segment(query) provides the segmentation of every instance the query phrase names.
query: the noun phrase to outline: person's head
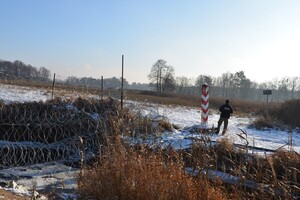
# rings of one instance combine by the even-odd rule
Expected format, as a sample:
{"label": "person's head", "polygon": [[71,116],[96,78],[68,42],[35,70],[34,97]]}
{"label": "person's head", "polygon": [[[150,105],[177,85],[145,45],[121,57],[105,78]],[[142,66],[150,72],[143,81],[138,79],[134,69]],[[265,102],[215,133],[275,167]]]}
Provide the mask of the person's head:
{"label": "person's head", "polygon": [[225,101],[226,104],[229,104],[229,100],[227,98]]}

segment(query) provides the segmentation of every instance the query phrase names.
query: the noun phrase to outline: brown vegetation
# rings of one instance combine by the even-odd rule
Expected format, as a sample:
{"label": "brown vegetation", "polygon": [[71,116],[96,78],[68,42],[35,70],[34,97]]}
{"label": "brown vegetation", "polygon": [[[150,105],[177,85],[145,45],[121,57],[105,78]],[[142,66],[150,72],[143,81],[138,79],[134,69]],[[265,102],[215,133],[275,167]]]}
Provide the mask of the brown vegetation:
{"label": "brown vegetation", "polygon": [[0,188],[0,199],[9,200],[31,200],[32,198],[28,196],[24,196],[17,194],[12,193],[11,191],[7,191],[3,189]]}
{"label": "brown vegetation", "polygon": [[[241,150],[235,148],[231,142],[225,139],[220,141],[216,145],[212,145],[208,138],[203,138],[194,142],[190,149],[182,150],[175,150],[171,148],[163,149],[159,147],[154,147],[150,145],[139,145],[131,146],[123,143],[121,139],[117,137],[111,141],[107,147],[103,147],[101,152],[100,157],[94,165],[84,167],[82,173],[78,178],[78,183],[79,193],[82,199],[198,199],[293,199],[300,194],[300,173],[299,169],[300,163],[300,158],[299,154],[292,152],[279,151],[266,157],[252,156],[246,153],[246,146]],[[225,180],[219,179],[222,177],[209,178],[205,172],[209,169],[221,171],[236,177],[236,181]],[[187,174],[185,170],[188,167],[198,172],[195,175]]]}
{"label": "brown vegetation", "polygon": [[[101,135],[101,143],[98,143],[98,154],[93,164],[88,164],[83,167],[78,180],[78,192],[82,199],[296,199],[300,194],[300,163],[299,154],[293,151],[289,152],[279,151],[263,157],[249,155],[247,143],[238,150],[230,141],[225,139],[213,144],[208,136],[195,140],[190,149],[181,150],[177,151],[171,148],[164,149],[150,145],[139,145],[131,146],[122,140],[124,136],[137,136],[137,134],[147,134],[154,135],[162,131],[172,129],[172,125],[166,120],[156,121],[136,115],[126,109],[120,109],[118,101],[109,98],[103,106],[98,100],[80,98],[72,100],[73,105],[82,111],[76,114],[77,118],[72,113],[68,113],[72,120],[62,121],[61,126],[71,123],[75,123],[65,129],[59,128],[45,129],[41,132],[51,135],[48,131],[64,130],[68,133],[67,129],[74,131],[71,135],[84,130],[79,130],[76,125],[89,128],[87,132],[94,132]],[[21,104],[1,105],[2,112],[1,116],[6,124],[14,125],[18,119],[24,130],[29,130],[27,124],[33,124],[38,121],[49,122],[43,109],[51,109],[47,116],[51,117],[50,122],[56,121],[52,125],[57,124],[57,120],[68,115],[59,113],[47,104],[55,105],[63,103],[61,99],[55,99],[46,103]],[[173,104],[198,107],[200,103],[199,97],[170,94],[166,95],[159,95],[149,92],[127,91],[127,98],[134,100],[145,100],[156,103]],[[261,108],[259,103],[252,103],[233,99],[231,102],[236,112],[240,110],[244,112],[259,112]],[[221,171],[235,177],[238,181],[229,183],[219,178],[211,178],[203,172],[208,169]],[[96,127],[93,120],[85,116],[94,112],[100,113],[102,118],[98,120]],[[218,108],[225,100],[211,97],[211,107]],[[290,106],[290,102],[278,108],[280,112],[270,112],[270,114],[283,112]],[[185,169],[189,167],[198,172],[196,176],[188,174]],[[297,101],[292,111],[299,110]],[[14,129],[10,127],[4,129],[6,133]],[[53,138],[47,136],[48,143],[52,142]],[[22,131],[12,139],[18,138]],[[292,115],[297,118],[297,112]]]}
{"label": "brown vegetation", "polygon": [[192,177],[185,173],[185,167],[181,157],[177,152],[171,149],[167,150],[158,149],[150,150],[141,145],[141,148],[127,147],[121,141],[117,139],[101,152],[101,156],[98,163],[91,168],[85,168],[82,175],[78,179],[78,183],[79,193],[82,199],[147,199],[158,199],[226,199],[220,187],[213,186],[203,177]]}
{"label": "brown vegetation", "polygon": [[[158,93],[154,91],[127,90],[125,91],[125,99],[141,101],[145,101],[154,103],[172,105],[178,105],[194,107],[200,107],[201,99],[199,95],[188,95],[172,93]],[[120,98],[120,90],[112,90],[104,89],[102,92],[99,88],[88,86],[80,86],[68,85],[56,83],[54,93],[58,96],[67,96],[71,93],[78,93],[79,96],[85,95],[87,96],[91,94],[95,95],[112,96],[110,95]],[[264,103],[259,101],[252,101],[236,99],[230,99],[231,104],[236,114],[255,113],[263,114]],[[0,83],[8,84],[12,84],[22,86],[27,86],[39,88],[46,88],[51,94],[52,86],[52,82],[43,82],[23,80],[13,80],[8,82],[4,80],[0,80]],[[209,104],[211,109],[218,109],[225,102],[225,98],[210,96]]]}
{"label": "brown vegetation", "polygon": [[[160,94],[156,92],[150,91],[145,91],[127,90],[126,95],[127,99],[141,101],[146,101],[154,103],[172,105],[178,105],[194,107],[199,107],[200,109],[201,100],[200,96],[196,96],[170,93],[162,93]],[[258,101],[251,101],[234,99],[230,99],[230,101],[235,113],[239,115],[253,113],[260,113],[263,108],[263,103]],[[225,103],[225,99],[218,97],[214,97],[210,96],[209,103],[211,109],[219,109],[220,106]]]}
{"label": "brown vegetation", "polygon": [[280,104],[280,105],[274,112],[275,117],[279,120],[283,122],[285,124],[287,124],[293,127],[300,127],[300,105],[300,99],[297,99],[293,100],[289,100]]}
{"label": "brown vegetation", "polygon": [[287,129],[300,127],[300,111],[299,113],[300,107],[300,99],[294,99],[296,100],[291,100],[281,103],[274,103],[270,105],[269,112],[269,116],[263,115],[254,122],[254,124],[255,128],[259,129],[268,128],[274,128]]}
{"label": "brown vegetation", "polygon": [[[238,149],[227,139],[223,139],[212,146],[208,141],[196,141],[189,150],[183,152],[185,162],[187,166],[204,170],[211,169],[221,171],[236,177],[236,181],[223,182],[223,186],[226,190],[225,195],[231,199],[293,199],[300,195],[300,172],[299,168],[300,164],[300,156],[298,153],[291,151],[277,151],[273,154],[268,155],[264,157],[247,154],[248,150],[247,145],[243,146]],[[233,194],[232,191],[236,191]]]}

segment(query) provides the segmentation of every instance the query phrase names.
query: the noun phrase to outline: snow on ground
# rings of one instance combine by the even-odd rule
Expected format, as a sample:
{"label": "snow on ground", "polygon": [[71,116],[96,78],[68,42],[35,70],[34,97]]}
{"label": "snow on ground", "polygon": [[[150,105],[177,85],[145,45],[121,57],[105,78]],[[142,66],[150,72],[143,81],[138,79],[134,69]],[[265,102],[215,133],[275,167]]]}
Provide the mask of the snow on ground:
{"label": "snow on ground", "polygon": [[71,197],[75,197],[74,191],[77,187],[76,183],[76,179],[79,173],[79,169],[69,167],[60,163],[54,162],[49,163],[45,163],[22,167],[15,167],[7,169],[0,170],[0,178],[1,182],[6,182],[10,183],[8,189],[6,186],[4,189],[17,193],[29,196],[31,196],[31,192],[33,189],[39,192],[42,190],[46,192],[55,191],[60,195],[62,199],[71,199]]}
{"label": "snow on ground", "polygon": [[[8,169],[4,169],[0,170],[0,183],[3,187],[6,183],[7,185],[3,189],[11,191],[15,193],[31,196],[31,190],[35,188],[37,190],[49,190],[55,188],[55,191],[58,191],[62,199],[75,199],[74,190],[76,187],[76,178],[79,172],[79,169],[69,167],[60,163],[53,162],[51,163],[35,164],[35,165],[20,167],[13,167]],[[30,87],[25,87],[0,84],[0,100],[6,103],[18,102],[22,102],[45,101],[51,99],[51,94],[47,93],[47,91],[42,89],[37,89]],[[0,145],[4,145],[9,146],[11,142],[5,141],[0,141]],[[21,144],[31,146],[34,145],[30,142],[24,142]]]}
{"label": "snow on ground", "polygon": [[0,84],[0,100],[2,100],[7,103],[14,102],[20,102],[39,101],[45,101],[51,98],[49,95],[46,95],[46,91],[45,90],[35,89],[28,87],[14,86],[12,85]]}
{"label": "snow on ground", "polygon": [[[35,187],[39,190],[44,189],[57,188],[61,190],[61,197],[67,199],[76,199],[72,194],[72,190],[76,189],[76,177],[79,170],[61,164],[53,162],[24,167],[20,167],[0,170],[0,182],[6,182],[9,180],[13,180],[24,189],[23,194]],[[168,119],[172,124],[176,124],[181,129],[162,134],[161,138],[161,142],[171,144],[178,148],[184,148],[189,146],[192,142],[191,138],[199,137],[199,135],[189,131],[189,128],[195,125],[200,125],[201,114],[199,108],[195,108],[180,106],[173,106],[161,105],[145,102],[126,101],[125,105],[144,116],[148,116],[152,118],[163,117]],[[291,135],[293,140],[292,144],[295,151],[300,152],[300,134],[294,130],[291,134],[287,131],[281,131],[272,129],[261,131],[249,128],[253,118],[242,117],[238,117],[233,114],[229,121],[228,129],[225,136],[214,135],[210,135],[212,141],[216,141],[222,137],[226,137],[236,144],[245,144],[245,141],[240,138],[237,134],[241,133],[241,129],[247,133],[247,139],[250,146],[261,147],[267,149],[275,150],[281,147],[288,148],[288,142]],[[51,98],[49,94],[44,90],[39,90],[30,88],[5,85],[0,85],[0,99],[7,103],[14,102],[45,101]],[[219,113],[215,110],[211,110],[209,115],[208,126],[216,126],[219,118]],[[15,192],[21,192],[15,189],[9,189]]]}
{"label": "snow on ground", "polygon": [[[236,134],[241,134],[243,129],[247,134],[247,140],[251,146],[273,150],[276,150],[282,147],[286,149],[290,148],[289,142],[289,138],[292,138],[292,147],[296,152],[300,152],[300,133],[295,130],[291,132],[272,129],[260,130],[253,129],[249,126],[255,118],[243,117],[238,117],[233,115],[229,120],[228,130],[224,136],[214,134],[210,136],[212,141],[216,141],[222,137],[226,137],[234,143],[243,145],[247,143]],[[175,147],[180,148],[188,147],[192,142],[190,138],[200,136],[193,133],[189,132],[187,128],[196,125],[200,126],[201,116],[200,108],[195,108],[180,106],[173,106],[153,104],[145,102],[141,103],[141,102],[128,101],[129,104],[133,104],[138,108],[136,108],[142,115],[151,117],[160,116],[165,116],[171,123],[181,127],[181,129],[170,133],[163,134],[162,137],[164,142],[172,143]],[[208,127],[215,126],[216,128],[219,117],[219,111],[215,110],[211,110],[209,116],[208,123]],[[223,127],[221,127],[221,132]]]}

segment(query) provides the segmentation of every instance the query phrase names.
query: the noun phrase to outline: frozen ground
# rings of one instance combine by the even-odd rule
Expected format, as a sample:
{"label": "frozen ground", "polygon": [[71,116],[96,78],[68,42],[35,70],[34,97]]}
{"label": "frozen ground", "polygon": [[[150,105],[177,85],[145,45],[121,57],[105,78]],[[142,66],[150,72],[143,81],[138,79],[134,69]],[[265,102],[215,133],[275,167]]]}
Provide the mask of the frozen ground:
{"label": "frozen ground", "polygon": [[[228,129],[225,136],[215,135],[216,134],[210,135],[212,141],[216,141],[222,137],[226,137],[234,143],[243,145],[247,142],[237,135],[242,133],[241,129],[247,133],[247,137],[248,145],[251,146],[257,147],[257,149],[276,150],[280,148],[288,149],[293,148],[293,151],[300,152],[300,135],[299,130],[294,130],[291,132],[272,129],[261,130],[257,130],[249,127],[254,119],[255,118],[239,117],[233,115],[229,121]],[[166,133],[162,135],[162,142],[169,143],[178,148],[184,148],[189,146],[192,142],[191,138],[199,137],[199,135],[189,131],[189,128],[196,125],[200,126],[201,117],[200,108],[195,108],[179,106],[174,106],[160,105],[148,103],[134,102],[133,101],[128,103],[130,103],[134,105],[142,115],[147,115],[153,118],[160,116],[166,117],[171,123],[181,127],[180,129],[170,133]],[[211,110],[208,121],[208,127],[215,126],[216,128],[219,117],[219,112],[216,110]],[[291,146],[290,138],[292,138],[292,144]],[[263,153],[261,150],[257,153]]]}
{"label": "frozen ground", "polygon": [[[78,170],[64,165],[60,163],[49,163],[0,170],[0,182],[5,183],[13,180],[17,185],[6,189],[15,192],[26,194],[30,194],[29,191],[34,188],[38,190],[55,188],[59,191],[62,198],[69,199],[75,199],[73,192],[76,187],[76,177],[79,172]],[[181,128],[172,132],[164,133],[161,138],[161,143],[171,144],[177,148],[184,148],[189,146],[192,142],[191,138],[199,137],[199,135],[189,131],[189,128],[195,125],[200,125],[200,109],[181,106],[171,106],[161,105],[143,102],[126,101],[126,106],[132,106],[133,109],[143,115],[147,115],[153,118],[164,117],[168,119],[173,124],[175,124]],[[239,117],[233,115],[229,122],[228,130],[225,136],[210,135],[212,141],[216,141],[222,137],[226,137],[236,144],[245,144],[245,140],[242,140],[237,134],[241,133],[241,129],[247,133],[247,138],[249,145],[266,149],[275,150],[279,148],[291,148],[300,153],[300,134],[295,130],[291,133],[286,131],[272,130],[259,131],[248,127],[254,119]],[[11,102],[44,101],[50,98],[50,94],[42,90],[33,90],[30,88],[5,85],[0,85],[0,99],[7,103]],[[209,117],[208,126],[216,126],[219,115],[218,111],[211,110]],[[289,137],[292,137],[292,145],[289,144]],[[0,141],[1,143],[6,141]]]}
{"label": "frozen ground", "polygon": [[7,103],[14,102],[18,102],[41,101],[45,101],[51,98],[51,96],[47,95],[46,91],[44,90],[37,89],[26,87],[14,86],[12,85],[0,84],[0,100],[1,100]]}
{"label": "frozen ground", "polygon": [[[4,169],[0,170],[0,188],[14,192],[22,195],[31,196],[32,189],[39,191],[41,190],[48,191],[56,191],[60,195],[61,199],[75,199],[74,190],[76,187],[76,178],[79,172],[79,169],[69,167],[63,164],[56,162],[51,163],[37,164],[29,166],[21,167],[13,167],[8,169]],[[0,84],[0,100],[6,103],[18,102],[22,102],[45,101],[51,99],[51,94],[45,90],[26,87],[14,86],[10,85]],[[11,142],[4,141],[0,141],[0,145],[5,145],[9,147]],[[22,145],[32,145],[29,143],[23,142]],[[38,199],[44,199],[42,196]]]}
{"label": "frozen ground", "polygon": [[[55,192],[63,199],[74,199],[76,196],[74,192],[77,186],[76,183],[76,179],[79,173],[79,169],[69,167],[60,163],[54,162],[49,163],[38,164],[22,167],[17,167],[6,169],[0,170],[0,179],[2,183],[8,183],[9,186],[4,187],[4,189],[20,194],[28,196],[31,196],[32,189],[33,190],[37,191],[37,195],[42,189],[44,193],[45,192]],[[41,198],[39,199],[44,199],[40,194]]]}

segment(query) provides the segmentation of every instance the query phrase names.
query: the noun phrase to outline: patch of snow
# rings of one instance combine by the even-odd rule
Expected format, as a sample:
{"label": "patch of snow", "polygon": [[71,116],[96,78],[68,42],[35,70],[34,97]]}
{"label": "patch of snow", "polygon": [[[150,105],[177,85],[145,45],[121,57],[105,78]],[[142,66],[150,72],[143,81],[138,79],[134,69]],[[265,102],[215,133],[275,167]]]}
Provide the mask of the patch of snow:
{"label": "patch of snow", "polygon": [[[156,141],[162,145],[172,145],[176,148],[188,148],[195,138],[201,138],[201,134],[193,133],[189,128],[200,125],[201,117],[200,107],[196,108],[181,106],[171,106],[155,104],[147,102],[125,101],[127,107],[139,114],[155,119],[166,118],[173,124],[177,125],[181,129],[164,133]],[[18,186],[28,191],[35,187],[39,191],[54,187],[62,190],[67,190],[71,191],[77,188],[76,179],[79,173],[79,169],[69,167],[58,162],[54,162],[22,167],[17,167],[0,170],[0,180],[4,181],[11,180],[13,177]],[[279,148],[293,148],[296,152],[300,152],[300,134],[295,130],[292,132],[269,129],[264,131],[253,129],[249,126],[255,118],[239,117],[233,115],[229,120],[228,130],[224,136],[214,134],[208,136],[212,141],[216,142],[224,137],[236,144],[245,145],[245,140],[238,136],[244,130],[247,134],[247,139],[249,146],[260,147],[267,149],[275,150]],[[47,95],[45,90],[41,90],[23,87],[6,85],[0,85],[0,99],[7,103],[14,102],[45,101],[51,98]],[[210,110],[208,122],[208,127],[216,127],[219,117],[219,112],[216,110]],[[72,192],[61,192],[61,197],[67,199],[77,198]],[[18,145],[30,146],[29,145],[37,146],[42,145],[38,143],[25,142]],[[102,117],[95,113],[89,113],[94,120],[98,120]],[[14,145],[15,143],[0,141],[2,145]],[[71,105],[66,108],[71,111],[78,111]],[[291,143],[289,138],[293,138]]]}
{"label": "patch of snow", "polygon": [[[246,141],[237,135],[242,133],[242,129],[247,135],[247,140],[250,146],[274,150],[281,148],[287,149],[292,148],[295,152],[300,152],[300,134],[295,130],[291,133],[284,131],[272,129],[266,131],[250,128],[251,123],[255,120],[255,118],[239,117],[233,115],[229,120],[227,132],[224,136],[213,134],[209,136],[213,142],[225,137],[227,138],[235,144],[245,145]],[[201,114],[200,107],[196,108],[181,106],[173,106],[154,104],[142,102],[127,101],[128,106],[133,105],[136,107],[135,111],[138,111],[146,116],[154,117],[163,116],[167,118],[171,123],[181,127],[181,130],[177,130],[171,133],[170,132],[162,134],[162,141],[172,145],[176,148],[184,148],[189,146],[192,142],[192,138],[202,137],[200,135],[188,131],[187,127],[190,127],[201,124]],[[217,123],[219,119],[219,112],[216,110],[209,110],[208,127],[217,127]],[[289,138],[292,138],[292,146],[291,144]]]}
{"label": "patch of snow", "polygon": [[4,84],[0,84],[0,99],[4,101],[5,103],[18,102],[25,102],[42,101],[44,102],[50,99],[51,98],[49,94],[48,96],[46,90],[40,89],[35,89],[31,87],[25,87],[9,85]]}
{"label": "patch of snow", "polygon": [[[5,177],[8,179],[14,179],[13,183],[15,187],[5,187],[5,189],[9,190],[15,193],[23,194],[29,196],[31,195],[31,190],[34,189],[39,192],[45,190],[50,190],[52,189],[56,191],[61,190],[69,190],[71,191],[77,188],[77,184],[76,179],[80,171],[79,169],[70,167],[60,163],[54,162],[49,163],[45,163],[22,167],[17,167],[6,169],[0,170],[1,179],[0,177],[1,182],[5,182],[7,181]],[[66,194],[60,194],[66,197],[65,200],[72,196],[76,196],[72,193],[68,195]]]}

